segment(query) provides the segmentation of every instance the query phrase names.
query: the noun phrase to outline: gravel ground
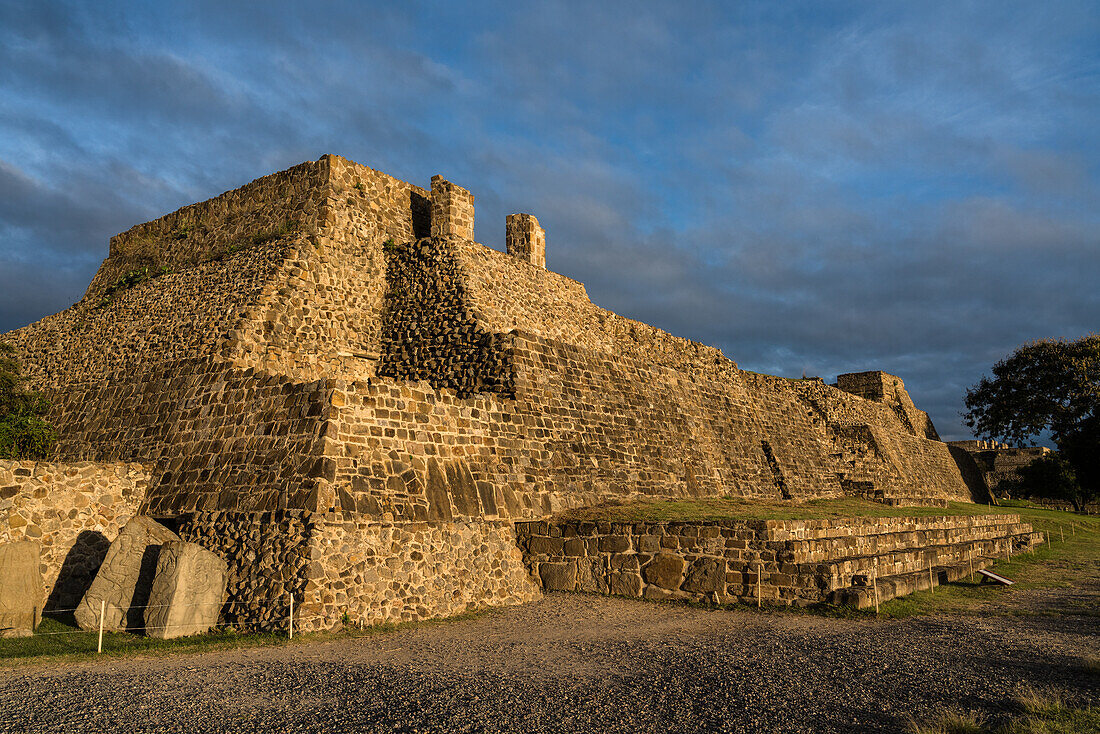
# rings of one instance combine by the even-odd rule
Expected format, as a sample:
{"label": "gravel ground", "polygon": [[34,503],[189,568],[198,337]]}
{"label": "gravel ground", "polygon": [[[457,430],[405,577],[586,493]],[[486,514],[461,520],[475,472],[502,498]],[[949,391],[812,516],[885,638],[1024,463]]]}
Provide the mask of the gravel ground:
{"label": "gravel ground", "polygon": [[1098,701],[1100,681],[1081,672],[1080,657],[1100,650],[1099,617],[930,617],[896,621],[832,619],[806,615],[709,610],[583,595],[555,594],[528,606],[498,610],[480,618],[357,639],[159,658],[128,658],[105,663],[47,664],[0,669],[0,732],[55,731],[320,732],[324,731],[709,732],[901,732],[910,716],[922,718],[948,705],[997,714],[1019,684],[1058,686],[1080,701]]}

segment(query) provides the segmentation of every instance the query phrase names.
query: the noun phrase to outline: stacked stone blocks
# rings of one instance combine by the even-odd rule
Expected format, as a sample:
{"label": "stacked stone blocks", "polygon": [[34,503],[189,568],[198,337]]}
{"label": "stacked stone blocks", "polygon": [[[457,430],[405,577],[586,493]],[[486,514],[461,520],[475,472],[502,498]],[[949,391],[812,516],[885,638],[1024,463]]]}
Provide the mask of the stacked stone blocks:
{"label": "stacked stone blocks", "polygon": [[953,580],[973,562],[975,568],[984,568],[993,558],[1027,550],[1043,539],[1015,515],[989,515],[973,517],[889,518],[855,518],[813,521],[748,521],[640,523],[553,521],[517,523],[517,535],[531,574],[548,590],[584,591],[659,599],[687,599],[724,603],[755,603],[758,598],[769,603],[804,605],[831,601],[866,606],[866,595],[861,589],[877,578],[884,586],[880,600],[914,590],[930,572]]}
{"label": "stacked stone blocks", "polygon": [[[719,351],[595,307],[580,283],[545,269],[545,234],[531,215],[515,215],[508,221],[510,255],[473,242],[473,195],[438,176],[429,191],[336,156],[325,156],[119,234],[84,299],[66,311],[2,337],[17,348],[32,382],[55,402],[50,419],[61,431],[58,460],[140,462],[149,474],[142,512],[171,522],[184,539],[201,544],[229,561],[227,615],[240,625],[276,626],[290,593],[331,624],[344,601],[370,619],[395,619],[456,608],[448,593],[468,605],[481,593],[487,603],[529,595],[509,559],[479,549],[500,547],[500,522],[537,517],[610,498],[732,495],[800,499],[880,491],[883,500],[939,502],[971,496],[947,450],[921,421],[898,380],[871,401],[815,381],[786,380],[743,372]],[[356,563],[329,569],[314,554],[331,532],[367,548],[380,534],[405,532],[459,570],[465,556],[485,559],[509,584],[423,592],[399,574],[370,582]],[[432,601],[378,607],[347,587],[373,583],[374,592]],[[150,276],[123,290],[114,287],[137,267]],[[464,547],[440,555],[438,534]],[[411,558],[408,574],[427,573]]]}
{"label": "stacked stone blocks", "polygon": [[546,234],[544,229],[540,227],[537,218],[530,214],[519,213],[508,215],[506,219],[506,248],[508,254],[532,265],[542,268],[546,268]]}

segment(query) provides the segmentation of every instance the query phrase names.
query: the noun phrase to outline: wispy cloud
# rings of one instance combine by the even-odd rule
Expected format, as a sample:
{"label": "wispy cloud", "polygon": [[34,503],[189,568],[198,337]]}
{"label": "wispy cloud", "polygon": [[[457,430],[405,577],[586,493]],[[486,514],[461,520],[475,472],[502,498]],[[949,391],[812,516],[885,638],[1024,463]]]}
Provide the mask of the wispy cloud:
{"label": "wispy cloud", "polygon": [[323,153],[334,151],[420,184],[441,172],[477,194],[479,240],[501,247],[505,213],[530,210],[549,229],[549,266],[585,282],[595,302],[721,348],[745,367],[789,375],[881,368],[899,373],[947,436],[959,435],[962,392],[997,358],[1027,339],[1095,330],[1100,304],[1100,153],[1094,126],[1100,107],[1100,13],[1094,3],[805,4],[801,3],[477,3],[302,3],[82,4],[45,0],[0,3],[0,327],[14,328],[77,300],[115,231]]}

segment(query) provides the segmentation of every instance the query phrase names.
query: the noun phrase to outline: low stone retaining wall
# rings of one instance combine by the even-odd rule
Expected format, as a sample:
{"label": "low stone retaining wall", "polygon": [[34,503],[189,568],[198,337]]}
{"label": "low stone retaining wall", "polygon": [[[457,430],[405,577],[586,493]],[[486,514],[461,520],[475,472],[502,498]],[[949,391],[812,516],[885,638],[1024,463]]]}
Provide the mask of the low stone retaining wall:
{"label": "low stone retaining wall", "polygon": [[291,510],[259,513],[216,512],[187,514],[177,520],[180,538],[203,545],[227,561],[229,570],[224,621],[249,629],[284,630],[288,627],[290,595],[295,596],[295,629],[314,630],[444,617],[481,607],[521,603],[537,599],[542,592],[527,573],[511,521],[379,522],[370,516],[354,513],[332,513],[327,515]]}
{"label": "low stone retaining wall", "polygon": [[28,540],[40,542],[42,569],[48,609],[73,609],[79,603],[103,560],[110,543],[129,519],[136,514],[145,494],[149,476],[141,464],[114,463],[110,464],[85,462],[68,464],[44,462],[0,460],[0,543]]}
{"label": "low stone retaining wall", "polygon": [[905,594],[917,587],[899,578],[932,569],[937,573],[967,565],[972,560],[1022,551],[1043,539],[1015,515],[987,515],[971,517],[866,518],[811,520],[640,523],[574,522],[517,522],[517,540],[533,577],[547,590],[587,591],[653,599],[690,599],[717,602],[754,602],[758,597],[770,603],[807,604],[861,597],[843,592],[880,578]]}

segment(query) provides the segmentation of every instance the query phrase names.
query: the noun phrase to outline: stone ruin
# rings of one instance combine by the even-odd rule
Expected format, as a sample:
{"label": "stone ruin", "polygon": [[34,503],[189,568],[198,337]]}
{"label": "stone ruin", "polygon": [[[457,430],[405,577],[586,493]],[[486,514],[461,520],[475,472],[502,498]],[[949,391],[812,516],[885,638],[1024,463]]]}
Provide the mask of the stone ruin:
{"label": "stone ruin", "polygon": [[[308,629],[444,616],[482,605],[519,603],[538,597],[542,581],[528,541],[542,526],[526,526],[517,545],[516,522],[542,523],[562,510],[630,497],[734,497],[798,500],[859,495],[892,504],[941,504],[986,497],[967,453],[940,442],[927,415],[913,405],[900,378],[878,371],[839,376],[836,386],[744,372],[719,351],[594,306],[581,283],[546,268],[546,233],[531,214],[512,214],[506,221],[507,253],[473,242],[474,195],[437,175],[427,190],[331,154],[137,226],[111,239],[109,253],[81,300],[71,308],[0,337],[15,346],[33,386],[51,397],[59,466],[142,467],[135,513],[154,518],[183,541],[200,545],[227,562],[228,594],[222,617],[229,623],[264,629],[285,627],[289,594],[294,596],[298,625]],[[17,540],[37,526],[18,496],[4,498],[10,521],[0,540]],[[603,584],[638,590],[657,572]],[[61,562],[52,550],[48,584],[59,583]],[[627,541],[635,563],[653,561]],[[46,536],[68,532],[63,522]],[[853,584],[853,571],[835,583]]]}

